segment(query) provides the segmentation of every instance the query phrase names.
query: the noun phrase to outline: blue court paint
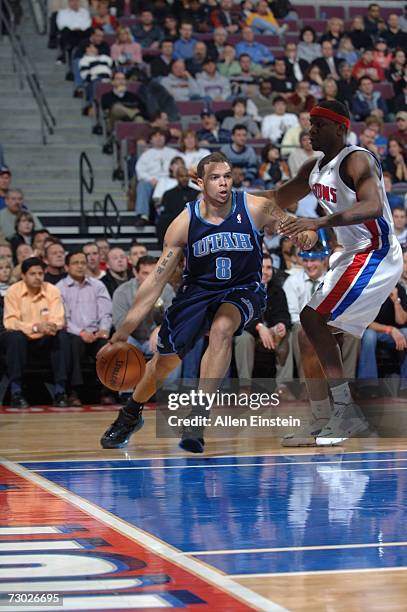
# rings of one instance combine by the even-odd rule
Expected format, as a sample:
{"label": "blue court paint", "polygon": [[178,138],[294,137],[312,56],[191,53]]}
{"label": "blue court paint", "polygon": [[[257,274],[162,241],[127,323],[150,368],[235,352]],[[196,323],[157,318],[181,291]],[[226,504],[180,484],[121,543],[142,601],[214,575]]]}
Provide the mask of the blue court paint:
{"label": "blue court paint", "polygon": [[[152,460],[61,462],[26,463],[27,467],[134,525],[141,528],[183,551],[206,551],[399,542],[407,542],[407,470],[397,470],[407,466],[407,452],[370,452],[312,456],[306,455],[256,457],[181,458]],[[407,550],[403,547],[383,547],[371,549],[287,552],[201,556],[205,561],[233,574],[252,573],[392,567],[407,565]]]}

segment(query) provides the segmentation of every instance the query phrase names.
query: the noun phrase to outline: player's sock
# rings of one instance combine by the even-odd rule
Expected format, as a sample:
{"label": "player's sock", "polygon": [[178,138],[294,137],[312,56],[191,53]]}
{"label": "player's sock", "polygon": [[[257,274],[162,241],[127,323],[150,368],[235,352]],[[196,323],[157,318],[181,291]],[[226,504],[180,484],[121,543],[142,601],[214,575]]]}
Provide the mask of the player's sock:
{"label": "player's sock", "polygon": [[348,404],[352,402],[352,398],[349,386],[350,385],[346,382],[339,385],[333,386],[330,389],[334,402],[340,404]]}
{"label": "player's sock", "polygon": [[124,406],[122,410],[125,415],[130,417],[137,418],[139,417],[143,409],[144,405],[144,403],[134,401],[132,397],[130,397],[127,401],[125,406]]}
{"label": "player's sock", "polygon": [[310,400],[312,416],[315,419],[329,419],[331,412],[331,403],[329,397],[322,400]]}

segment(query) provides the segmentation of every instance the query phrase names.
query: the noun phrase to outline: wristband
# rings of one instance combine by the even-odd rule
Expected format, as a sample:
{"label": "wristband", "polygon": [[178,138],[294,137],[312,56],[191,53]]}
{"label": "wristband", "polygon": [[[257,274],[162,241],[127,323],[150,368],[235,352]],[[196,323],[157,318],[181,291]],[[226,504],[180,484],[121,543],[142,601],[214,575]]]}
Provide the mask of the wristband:
{"label": "wristband", "polygon": [[86,331],[85,330],[81,330],[79,334],[80,337],[83,337],[86,333]]}
{"label": "wristband", "polygon": [[32,332],[34,333],[38,333],[39,329],[38,331],[38,326],[37,324],[33,324],[32,327]]}
{"label": "wristband", "polygon": [[262,323],[258,323],[255,328],[257,332],[258,330],[259,332],[259,328],[264,326],[264,324]]}
{"label": "wristband", "polygon": [[391,326],[386,326],[385,331],[386,334],[391,335],[393,330],[393,327]]}

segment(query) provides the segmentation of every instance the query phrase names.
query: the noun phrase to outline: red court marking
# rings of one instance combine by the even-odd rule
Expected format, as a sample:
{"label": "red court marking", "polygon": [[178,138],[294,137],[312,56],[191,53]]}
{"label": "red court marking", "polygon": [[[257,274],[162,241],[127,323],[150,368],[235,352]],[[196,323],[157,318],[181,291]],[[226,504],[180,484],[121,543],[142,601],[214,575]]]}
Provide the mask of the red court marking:
{"label": "red court marking", "polygon": [[[147,565],[143,568],[115,573],[112,577],[125,577],[158,574],[167,574],[171,579],[167,584],[138,587],[136,593],[163,592],[185,590],[202,599],[204,603],[189,604],[182,609],[191,611],[196,610],[240,612],[254,609],[231,595],[162,557],[71,504],[37,485],[23,478],[0,465],[0,484],[10,486],[5,490],[0,490],[0,527],[31,526],[39,525],[59,527],[73,525],[86,529],[86,531],[73,531],[67,534],[48,534],[44,536],[29,536],[19,537],[18,540],[50,539],[103,538],[110,546],[97,546],[90,550],[75,551],[75,554],[90,555],[98,553],[119,554],[142,561]],[[1,536],[0,541],[15,540],[17,536]],[[110,574],[102,574],[101,579],[109,578]],[[171,520],[171,517],[161,518],[157,517],[157,520]]]}

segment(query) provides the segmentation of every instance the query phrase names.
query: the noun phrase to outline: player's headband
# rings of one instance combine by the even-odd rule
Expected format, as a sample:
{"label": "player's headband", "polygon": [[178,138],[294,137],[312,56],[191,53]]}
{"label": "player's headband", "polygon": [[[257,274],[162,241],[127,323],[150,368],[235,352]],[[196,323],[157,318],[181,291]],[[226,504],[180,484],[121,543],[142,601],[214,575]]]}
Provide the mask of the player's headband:
{"label": "player's headband", "polygon": [[310,116],[317,116],[325,118],[345,126],[348,130],[350,127],[350,119],[331,110],[318,106],[314,106],[310,112]]}

